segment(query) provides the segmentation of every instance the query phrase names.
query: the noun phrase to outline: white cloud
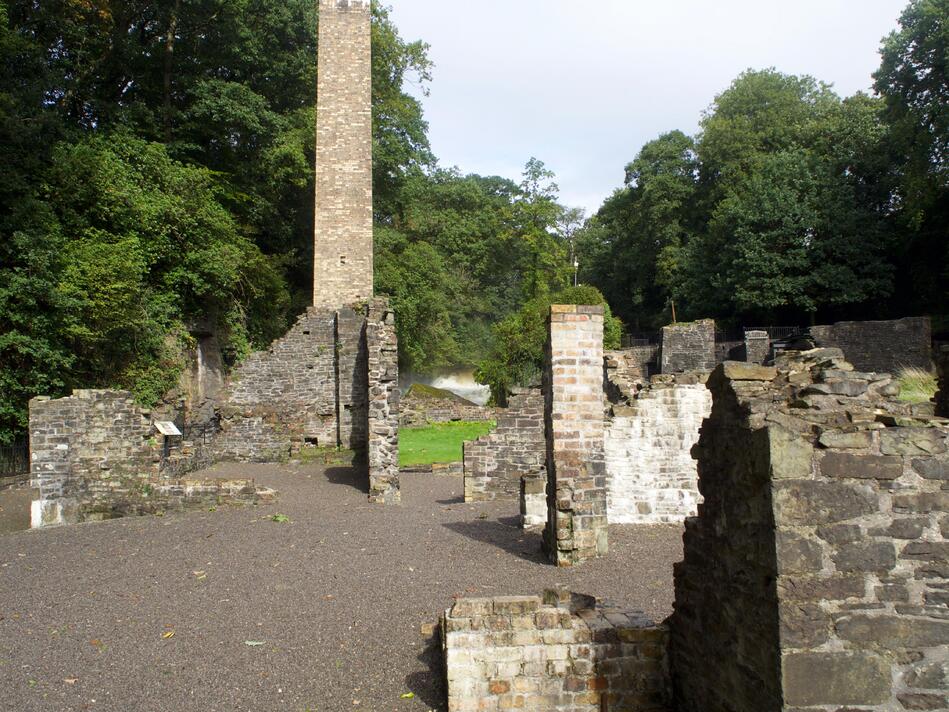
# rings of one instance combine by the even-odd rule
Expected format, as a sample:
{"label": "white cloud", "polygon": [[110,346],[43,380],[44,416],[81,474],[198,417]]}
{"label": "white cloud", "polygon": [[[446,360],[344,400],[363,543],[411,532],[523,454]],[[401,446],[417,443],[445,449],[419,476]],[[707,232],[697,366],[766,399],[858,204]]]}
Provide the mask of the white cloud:
{"label": "white cloud", "polygon": [[624,167],[644,143],[671,129],[695,132],[702,111],[743,69],[774,67],[783,72],[810,75],[831,83],[844,95],[871,88],[881,39],[894,29],[907,0],[664,0],[483,0],[465,3],[448,0],[392,0],[392,18],[406,39],[428,41],[436,68],[430,96],[424,102],[434,151],[445,166],[457,165],[464,171],[518,178],[522,165],[535,155],[557,173],[563,201],[593,211],[622,181]]}

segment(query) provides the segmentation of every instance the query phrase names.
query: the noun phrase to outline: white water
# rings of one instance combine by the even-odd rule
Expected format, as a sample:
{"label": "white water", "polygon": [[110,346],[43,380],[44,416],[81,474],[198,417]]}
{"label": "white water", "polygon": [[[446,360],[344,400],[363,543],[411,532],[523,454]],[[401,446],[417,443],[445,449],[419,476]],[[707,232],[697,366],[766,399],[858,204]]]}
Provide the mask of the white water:
{"label": "white water", "polygon": [[419,383],[441,389],[447,390],[479,405],[485,405],[490,397],[490,388],[475,382],[473,369],[451,369],[438,372],[431,376],[423,376],[409,372],[405,374],[401,380],[403,390],[407,390],[413,383]]}

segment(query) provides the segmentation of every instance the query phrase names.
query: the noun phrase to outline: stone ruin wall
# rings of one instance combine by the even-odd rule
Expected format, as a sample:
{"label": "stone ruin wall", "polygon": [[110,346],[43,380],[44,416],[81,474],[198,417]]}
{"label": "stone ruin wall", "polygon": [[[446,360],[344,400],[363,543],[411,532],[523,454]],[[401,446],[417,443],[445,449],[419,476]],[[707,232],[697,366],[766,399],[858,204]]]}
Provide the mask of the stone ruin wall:
{"label": "stone ruin wall", "polygon": [[348,442],[347,433],[340,432],[337,419],[337,321],[336,312],[309,308],[297,321],[287,334],[274,342],[267,350],[254,353],[234,370],[215,410],[219,432],[215,435],[214,446],[218,458],[242,461],[272,461],[287,457],[308,443],[319,446],[335,447],[342,442]]}
{"label": "stone ruin wall", "polygon": [[829,326],[811,327],[810,333],[819,347],[839,348],[845,353],[849,361],[861,371],[898,374],[903,367],[914,367],[930,370],[932,366],[932,335],[931,322],[928,316],[887,321],[842,322]]}
{"label": "stone ruin wall", "polygon": [[777,369],[730,363],[718,369],[710,379],[715,405],[696,448],[704,503],[698,517],[687,522],[684,561],[675,568],[676,604],[671,622],[674,680],[679,712],[862,710],[866,712],[945,709],[949,655],[949,562],[949,492],[945,489],[949,476],[949,428],[935,419],[911,417],[906,406],[892,398],[896,391],[889,376],[855,372],[836,348],[781,355]]}
{"label": "stone ruin wall", "polygon": [[394,314],[389,308],[387,300],[375,300],[370,308],[366,331],[366,338],[368,357],[368,410],[367,414],[369,489],[369,501],[379,504],[398,504],[401,500],[399,474],[399,402],[400,398],[398,360],[398,345]]}
{"label": "stone ruin wall", "polygon": [[588,597],[567,594],[562,590],[550,590],[543,595],[486,599],[461,599],[445,612],[442,622],[443,642],[448,681],[448,712],[467,712],[521,709],[533,712],[601,712],[605,710],[626,710],[638,712],[669,712],[671,695],[666,654],[668,631],[638,614]]}
{"label": "stone ruin wall", "polygon": [[[726,362],[708,380],[715,401],[695,450],[705,502],[686,524],[685,558],[675,569],[675,612],[669,620],[668,665],[660,664],[662,636],[651,639],[649,654],[637,653],[640,663],[612,680],[598,680],[581,645],[579,675],[572,650],[559,647],[560,635],[536,635],[547,605],[533,598],[462,600],[444,618],[450,710],[481,709],[479,699],[488,699],[488,709],[639,710],[673,709],[677,712],[888,712],[949,709],[949,488],[949,425],[942,419],[913,416],[909,407],[895,399],[898,390],[888,375],[856,372],[836,348],[783,354],[775,367]],[[624,688],[674,691],[671,705],[661,696],[623,706],[607,696],[609,690]],[[639,640],[607,614],[603,629],[618,623],[620,639]],[[655,632],[662,628],[641,620],[636,628]],[[570,631],[584,628],[571,620]]]}
{"label": "stone ruin wall", "polygon": [[716,326],[714,320],[701,320],[696,322],[667,326],[662,329],[662,341],[660,353],[660,366],[662,375],[700,371],[708,372],[714,369],[718,361],[715,338]]}
{"label": "stone ruin wall", "polygon": [[509,398],[509,408],[497,409],[497,427],[491,432],[474,441],[464,442],[464,486],[466,502],[490,501],[498,499],[518,499],[521,476],[542,473],[545,467],[544,400],[541,389],[520,389],[514,391]]}
{"label": "stone ruin wall", "polygon": [[211,463],[209,452],[189,442],[164,456],[164,440],[154,426],[151,412],[138,406],[129,392],[79,389],[70,397],[61,399],[37,398],[30,402],[31,472],[33,486],[39,493],[32,506],[32,524],[34,528],[125,516],[211,506],[226,503],[251,503],[273,498],[273,491],[256,488],[251,480],[198,480],[180,479],[197,464],[206,465]]}
{"label": "stone ruin wall", "polygon": [[543,545],[551,562],[561,567],[569,567],[590,559],[606,556],[608,552],[607,481],[604,452],[603,331],[604,311],[602,306],[552,305],[550,313],[545,376],[545,414],[548,516]]}
{"label": "stone ruin wall", "polygon": [[699,501],[697,466],[691,455],[691,449],[698,439],[700,426],[711,410],[711,395],[705,385],[702,373],[686,376],[658,376],[631,396],[630,400],[611,405],[605,436],[605,453],[608,488],[608,516],[611,524],[645,524],[678,523],[696,514]]}

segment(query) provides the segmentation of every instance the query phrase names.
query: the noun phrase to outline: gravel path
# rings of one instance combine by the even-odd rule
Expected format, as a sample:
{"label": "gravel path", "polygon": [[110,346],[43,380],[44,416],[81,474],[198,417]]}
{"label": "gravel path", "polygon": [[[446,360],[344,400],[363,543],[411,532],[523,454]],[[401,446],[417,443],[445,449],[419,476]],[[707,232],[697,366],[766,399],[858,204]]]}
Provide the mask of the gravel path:
{"label": "gravel path", "polygon": [[[287,467],[230,465],[216,468],[215,476],[249,476],[282,492],[276,505],[124,520],[0,536],[0,711],[77,710],[128,712],[241,711],[337,712],[342,710],[403,711],[443,710],[444,691],[436,648],[419,634],[421,624],[434,621],[455,595],[532,594],[555,582],[631,605],[659,619],[672,611],[672,564],[682,556],[680,527],[612,527],[611,557],[569,571],[543,564],[537,535],[526,535],[516,527],[516,502],[463,505],[461,479],[416,475],[403,476],[403,506],[386,509],[368,504],[350,469],[291,464]],[[271,520],[276,512],[290,517],[290,524]]]}

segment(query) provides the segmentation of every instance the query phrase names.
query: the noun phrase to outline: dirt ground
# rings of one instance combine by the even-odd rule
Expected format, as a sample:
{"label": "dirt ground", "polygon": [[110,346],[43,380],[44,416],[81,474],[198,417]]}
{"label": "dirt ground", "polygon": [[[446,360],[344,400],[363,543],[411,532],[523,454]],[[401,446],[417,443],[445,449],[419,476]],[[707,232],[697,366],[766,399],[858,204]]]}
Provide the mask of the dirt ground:
{"label": "dirt ground", "polygon": [[[436,647],[420,634],[420,625],[435,621],[454,597],[540,593],[546,585],[563,582],[574,590],[611,598],[661,619],[672,611],[672,564],[682,556],[680,527],[612,527],[610,558],[565,571],[545,564],[539,553],[539,537],[516,528],[516,502],[464,505],[460,478],[405,475],[402,507],[370,506],[351,469],[295,464],[286,466],[228,465],[213,470],[215,476],[249,476],[282,492],[275,505],[123,520],[0,536],[0,710],[13,712],[83,710],[124,712],[243,711],[338,712],[343,710],[406,711],[444,710],[443,676]],[[273,521],[275,514],[286,515],[290,522]]]}
{"label": "dirt ground", "polygon": [[26,486],[0,490],[0,535],[13,532],[29,529],[30,525],[30,509],[32,497],[31,490]]}

